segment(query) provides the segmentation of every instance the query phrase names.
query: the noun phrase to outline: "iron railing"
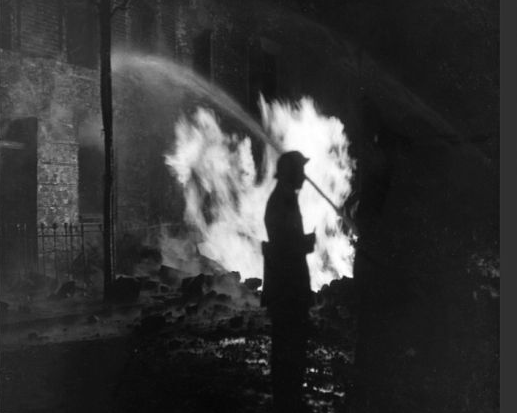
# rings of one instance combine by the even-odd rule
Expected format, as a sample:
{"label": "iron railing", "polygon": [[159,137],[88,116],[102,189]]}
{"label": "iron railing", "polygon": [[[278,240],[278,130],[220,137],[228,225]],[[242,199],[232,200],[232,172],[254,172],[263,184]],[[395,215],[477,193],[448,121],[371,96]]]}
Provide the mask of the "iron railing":
{"label": "iron railing", "polygon": [[[66,223],[55,223],[51,225],[41,224],[33,226],[24,223],[10,224],[0,224],[0,273],[2,279],[26,276],[36,273],[61,281],[67,279],[88,278],[93,266],[102,267],[102,239],[103,225],[98,223]],[[177,234],[185,226],[181,224],[169,223],[165,224],[140,226],[132,224],[118,224],[117,229],[118,238],[122,239],[128,234],[141,243],[149,245],[158,245],[160,237],[164,230],[168,231],[169,235]]]}
{"label": "iron railing", "polygon": [[80,224],[68,223],[32,226],[18,223],[19,224],[0,224],[0,273],[11,277],[26,276],[33,272],[59,279],[64,276],[71,278],[87,271],[90,259],[89,254],[96,250],[102,233],[102,225],[96,224]]}

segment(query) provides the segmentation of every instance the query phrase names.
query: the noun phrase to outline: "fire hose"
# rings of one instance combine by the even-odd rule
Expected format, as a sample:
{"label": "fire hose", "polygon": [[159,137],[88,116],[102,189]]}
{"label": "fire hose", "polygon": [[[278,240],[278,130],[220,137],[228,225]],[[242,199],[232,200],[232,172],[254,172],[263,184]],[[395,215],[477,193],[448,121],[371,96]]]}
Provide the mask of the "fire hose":
{"label": "fire hose", "polygon": [[[342,223],[346,228],[343,229],[347,232],[351,230],[354,235],[358,235],[358,231],[356,225],[346,213],[346,208],[344,211],[336,205],[325,193],[311,178],[305,175],[305,179],[316,191],[332,208],[336,213],[342,221]],[[283,152],[282,148],[272,139],[264,132],[261,131],[260,136],[263,141],[271,146],[278,154],[282,154]]]}
{"label": "fire hose", "polygon": [[313,187],[330,205],[342,220],[342,224],[349,230],[352,231],[353,234],[358,235],[357,229],[355,225],[347,214],[345,209],[345,211],[340,210],[315,182],[309,177],[305,174],[305,178]]}

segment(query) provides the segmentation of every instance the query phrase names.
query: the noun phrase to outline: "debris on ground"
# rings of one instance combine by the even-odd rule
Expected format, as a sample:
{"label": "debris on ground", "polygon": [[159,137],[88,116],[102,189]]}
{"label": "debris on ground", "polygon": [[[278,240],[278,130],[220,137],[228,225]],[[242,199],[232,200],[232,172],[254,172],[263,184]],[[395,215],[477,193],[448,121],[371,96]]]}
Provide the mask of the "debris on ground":
{"label": "debris on ground", "polygon": [[133,302],[139,299],[140,292],[141,286],[139,282],[135,278],[127,276],[118,276],[112,284],[111,289],[109,296],[115,302]]}

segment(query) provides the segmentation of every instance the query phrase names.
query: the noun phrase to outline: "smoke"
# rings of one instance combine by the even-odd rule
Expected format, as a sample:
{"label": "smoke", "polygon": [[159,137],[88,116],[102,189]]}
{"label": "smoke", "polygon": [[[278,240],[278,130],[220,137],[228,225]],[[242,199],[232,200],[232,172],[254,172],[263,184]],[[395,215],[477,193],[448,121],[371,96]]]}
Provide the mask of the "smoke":
{"label": "smoke", "polygon": [[[174,152],[167,154],[165,162],[170,168],[171,172],[182,185],[186,202],[185,221],[199,232],[201,239],[197,245],[201,254],[215,261],[228,270],[239,271],[244,278],[256,277],[261,278],[263,265],[260,247],[260,242],[267,239],[263,219],[267,200],[275,184],[273,177],[278,153],[269,146],[266,150],[264,165],[264,179],[256,184],[256,166],[253,161],[250,138],[227,133],[222,130],[214,113],[200,107],[191,118],[185,116],[180,119],[175,128],[176,139]],[[343,130],[343,124],[336,118],[328,118],[318,113],[311,99],[306,98],[294,105],[275,102],[268,104],[262,100],[261,105],[264,128],[269,131],[276,145],[287,150],[298,150],[311,159],[306,167],[306,172],[327,192],[334,203],[341,207],[350,191],[353,163],[347,155],[348,142]],[[318,289],[335,278],[352,275],[353,248],[347,236],[341,231],[339,218],[331,206],[311,187],[305,185],[300,192],[299,199],[306,232],[315,230],[317,238],[315,252],[308,257],[313,289]]]}

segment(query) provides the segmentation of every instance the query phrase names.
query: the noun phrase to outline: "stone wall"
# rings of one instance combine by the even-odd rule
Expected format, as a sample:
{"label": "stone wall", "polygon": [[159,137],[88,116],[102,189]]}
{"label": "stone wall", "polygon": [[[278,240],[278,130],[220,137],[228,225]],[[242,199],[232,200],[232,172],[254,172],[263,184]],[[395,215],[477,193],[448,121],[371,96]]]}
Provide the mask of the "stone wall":
{"label": "stone wall", "polygon": [[37,221],[49,224],[58,221],[76,221],[78,217],[78,143],[76,133],[76,124],[85,113],[95,113],[98,109],[98,82],[94,71],[65,64],[57,60],[24,56],[19,54],[0,50],[0,72],[2,96],[0,102],[3,121],[22,117],[36,117],[38,121],[38,159],[37,163],[38,179],[37,195],[38,211]]}

